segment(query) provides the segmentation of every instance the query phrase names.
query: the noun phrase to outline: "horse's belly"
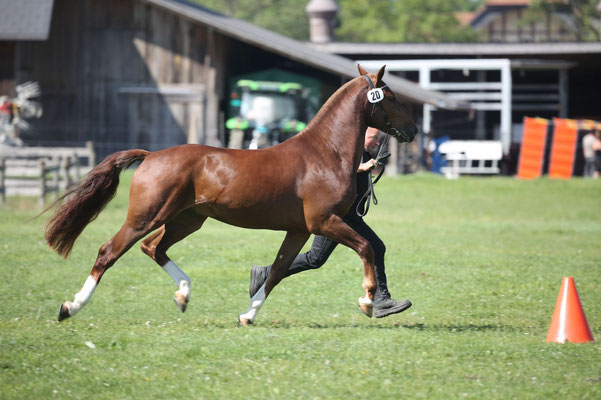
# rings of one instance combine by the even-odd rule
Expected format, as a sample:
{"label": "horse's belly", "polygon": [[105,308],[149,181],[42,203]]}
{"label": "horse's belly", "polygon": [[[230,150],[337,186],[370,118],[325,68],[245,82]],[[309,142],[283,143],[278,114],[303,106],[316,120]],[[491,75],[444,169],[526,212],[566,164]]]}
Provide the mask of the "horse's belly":
{"label": "horse's belly", "polygon": [[245,228],[254,229],[260,229],[281,230],[285,231],[294,230],[307,230],[306,223],[301,212],[295,212],[294,207],[271,207],[267,208],[261,207],[253,207],[233,209],[217,205],[207,205],[203,206],[198,206],[200,212],[209,217],[228,224]]}

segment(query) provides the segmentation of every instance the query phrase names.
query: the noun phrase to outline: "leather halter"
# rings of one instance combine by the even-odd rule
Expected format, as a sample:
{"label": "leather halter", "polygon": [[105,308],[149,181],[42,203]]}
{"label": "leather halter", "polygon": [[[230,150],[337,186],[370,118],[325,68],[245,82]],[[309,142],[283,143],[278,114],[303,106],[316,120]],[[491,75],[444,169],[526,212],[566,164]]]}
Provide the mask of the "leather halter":
{"label": "leather halter", "polygon": [[[370,119],[372,119],[374,115],[375,111],[375,107],[378,106],[378,107],[382,113],[384,121],[386,125],[387,129],[385,133],[389,135],[396,136],[401,136],[407,142],[411,141],[409,137],[402,131],[398,131],[397,129],[392,127],[389,119],[381,103],[384,99],[372,104],[372,109],[370,115]],[[371,80],[367,75],[362,75],[368,83],[371,90],[376,88]],[[385,85],[381,87],[381,89],[389,87]],[[397,134],[391,133],[391,131],[395,132]]]}
{"label": "leather halter", "polygon": [[[360,218],[366,215],[369,209],[371,199],[373,198],[374,205],[379,204],[374,190],[374,186],[379,180],[384,173],[385,165],[381,164],[382,167],[377,177],[373,180],[371,170],[369,171],[368,184],[368,189],[357,204],[355,212]],[[382,160],[390,156],[389,152],[382,153],[390,137],[389,133],[391,129],[397,130],[392,128],[387,115],[380,101],[376,103],[372,103],[372,108],[370,118],[373,118],[376,104],[381,111],[385,122],[387,126],[387,131],[379,147],[379,149],[375,159],[377,167]],[[367,81],[371,89],[375,89],[374,85],[367,75],[363,75]],[[360,206],[365,201],[363,213],[359,211]],[[387,88],[386,84],[380,88]]]}

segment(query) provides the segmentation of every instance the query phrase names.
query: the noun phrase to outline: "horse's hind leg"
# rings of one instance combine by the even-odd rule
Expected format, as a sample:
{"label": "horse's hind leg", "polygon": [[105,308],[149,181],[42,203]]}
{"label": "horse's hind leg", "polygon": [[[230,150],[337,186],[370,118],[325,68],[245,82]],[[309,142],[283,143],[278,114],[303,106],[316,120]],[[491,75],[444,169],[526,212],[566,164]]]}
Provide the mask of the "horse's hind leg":
{"label": "horse's hind leg", "polygon": [[115,236],[101,247],[94,265],[91,272],[80,291],[75,296],[73,302],[65,301],[60,307],[58,320],[60,321],[74,315],[90,301],[95,289],[103,275],[116,261],[120,257],[133,246],[132,245],[154,228],[148,224],[142,228],[136,229],[126,222]]}
{"label": "horse's hind leg", "polygon": [[271,270],[267,280],[263,285],[251,299],[248,311],[239,315],[239,324],[245,326],[253,323],[259,310],[272,290],[286,275],[287,270],[306,242],[310,235],[308,232],[287,232],[286,236],[281,246],[275,261],[273,262]]}
{"label": "horse's hind leg", "polygon": [[198,214],[189,208],[179,214],[160,228],[154,233],[142,242],[141,247],[142,251],[149,256],[169,274],[178,288],[174,296],[174,301],[183,313],[185,311],[190,298],[191,282],[190,278],[167,256],[166,252],[171,246],[197,230],[202,226],[207,217]]}

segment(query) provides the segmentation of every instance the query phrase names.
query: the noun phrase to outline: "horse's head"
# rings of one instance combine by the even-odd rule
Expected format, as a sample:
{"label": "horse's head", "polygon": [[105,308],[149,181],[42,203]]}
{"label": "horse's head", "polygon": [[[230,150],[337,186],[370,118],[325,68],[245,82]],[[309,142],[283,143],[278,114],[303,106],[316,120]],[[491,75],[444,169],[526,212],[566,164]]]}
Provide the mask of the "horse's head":
{"label": "horse's head", "polygon": [[396,98],[394,94],[382,80],[386,66],[382,66],[375,77],[375,82],[373,74],[369,74],[358,64],[359,72],[364,78],[368,86],[367,97],[369,102],[367,104],[368,116],[367,121],[369,126],[376,128],[394,137],[400,142],[411,142],[414,138],[418,131],[417,126],[406,109]]}

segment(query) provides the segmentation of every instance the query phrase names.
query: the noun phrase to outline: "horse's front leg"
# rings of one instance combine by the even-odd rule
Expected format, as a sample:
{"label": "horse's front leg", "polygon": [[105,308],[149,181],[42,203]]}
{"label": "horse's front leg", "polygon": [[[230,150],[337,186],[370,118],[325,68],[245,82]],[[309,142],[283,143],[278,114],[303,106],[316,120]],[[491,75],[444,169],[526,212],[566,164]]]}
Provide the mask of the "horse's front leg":
{"label": "horse's front leg", "polygon": [[286,275],[287,270],[310,236],[309,232],[287,232],[286,236],[281,246],[277,256],[273,264],[269,275],[266,281],[263,285],[251,299],[248,311],[239,315],[239,324],[243,326],[249,325],[253,323],[259,310],[272,290]]}
{"label": "horse's front leg", "polygon": [[366,316],[371,317],[373,313],[373,302],[376,289],[376,284],[374,264],[375,256],[372,248],[368,241],[356,232],[338,216],[332,215],[323,223],[318,228],[319,234],[323,235],[356,251],[363,263],[363,271],[364,275],[363,282],[363,287],[365,291],[365,296],[359,298],[359,307]]}

